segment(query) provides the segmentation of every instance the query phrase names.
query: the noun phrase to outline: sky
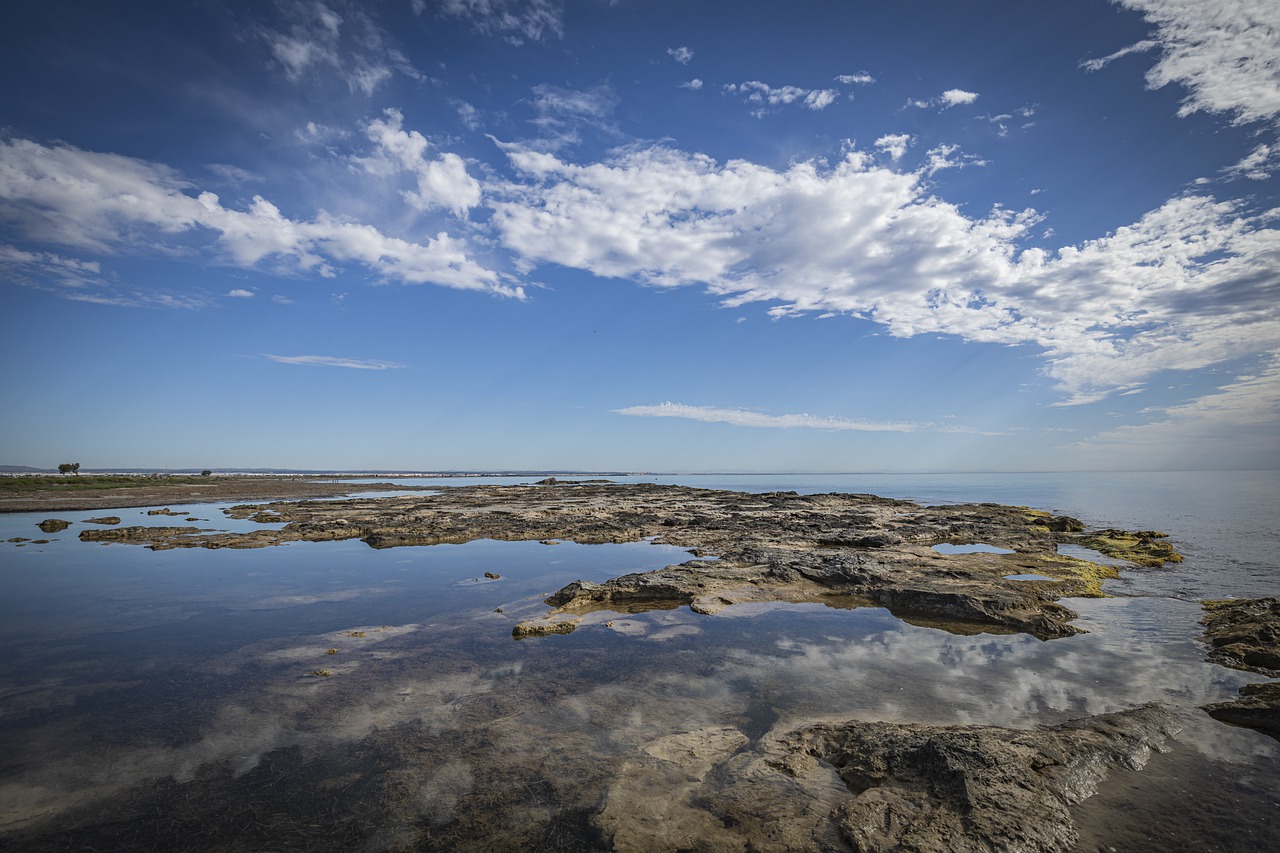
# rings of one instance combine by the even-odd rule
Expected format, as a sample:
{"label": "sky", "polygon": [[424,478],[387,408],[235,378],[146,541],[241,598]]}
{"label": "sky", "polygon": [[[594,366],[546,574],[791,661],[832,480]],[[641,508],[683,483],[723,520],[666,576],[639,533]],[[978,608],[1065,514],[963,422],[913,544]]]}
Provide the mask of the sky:
{"label": "sky", "polygon": [[834,472],[1028,471],[1280,468],[1280,8],[1273,0],[1074,0],[1068,3],[817,0],[382,0],[140,0],[126,4],[56,0],[8,5],[0,16],[0,394],[0,463],[46,467],[77,460],[85,467]]}

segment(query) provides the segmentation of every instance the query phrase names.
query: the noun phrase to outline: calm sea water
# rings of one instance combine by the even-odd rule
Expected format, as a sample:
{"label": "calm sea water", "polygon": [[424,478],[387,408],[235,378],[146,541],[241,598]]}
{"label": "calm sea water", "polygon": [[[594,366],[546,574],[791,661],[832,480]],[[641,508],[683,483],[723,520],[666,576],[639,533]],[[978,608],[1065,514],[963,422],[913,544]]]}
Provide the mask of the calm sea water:
{"label": "calm sea water", "polygon": [[[6,849],[592,849],[601,843],[590,819],[639,748],[653,739],[703,726],[734,726],[751,738],[813,717],[1031,726],[1158,701],[1176,710],[1184,732],[1141,773],[1120,774],[1077,812],[1083,849],[1280,849],[1280,750],[1272,737],[1215,722],[1197,709],[1259,677],[1206,664],[1198,638],[1199,599],[1280,594],[1280,472],[1186,474],[703,476],[620,478],[752,491],[854,491],[935,503],[982,501],[1019,504],[1077,516],[1090,525],[1164,530],[1187,559],[1180,567],[1124,572],[1107,599],[1069,602],[1089,633],[1049,643],[1018,635],[957,635],[904,623],[877,607],[845,610],[813,605],[738,606],[708,618],[683,609],[637,614],[597,614],[574,634],[515,643],[511,624],[545,610],[542,597],[573,579],[599,580],[689,559],[680,549],[644,543],[593,546],[495,542],[374,550],[358,542],[306,543],[250,551],[169,550],[81,543],[76,536],[92,516],[120,515],[126,523],[185,523],[133,509],[55,514],[72,528],[49,536],[34,527],[45,515],[0,515],[0,538],[51,539],[0,546],[0,839]],[[226,520],[218,504],[185,506],[200,526],[251,530],[256,524]]]}

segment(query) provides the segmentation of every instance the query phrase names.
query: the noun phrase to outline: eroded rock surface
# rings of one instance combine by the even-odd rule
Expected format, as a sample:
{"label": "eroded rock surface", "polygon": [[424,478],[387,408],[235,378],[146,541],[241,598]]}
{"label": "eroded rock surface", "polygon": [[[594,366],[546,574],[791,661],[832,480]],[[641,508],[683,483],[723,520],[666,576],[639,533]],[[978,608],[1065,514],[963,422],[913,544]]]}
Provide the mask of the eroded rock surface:
{"label": "eroded rock surface", "polygon": [[1201,602],[1206,614],[1201,621],[1205,628],[1203,639],[1210,644],[1209,659],[1226,666],[1259,673],[1272,677],[1280,677],[1280,599],[1270,597],[1258,599],[1245,599]]}
{"label": "eroded rock surface", "polygon": [[61,519],[53,518],[49,518],[38,523],[37,527],[45,533],[53,533],[60,532],[66,529],[70,526],[70,522]]}
{"label": "eroded rock surface", "polygon": [[[1095,794],[1098,784],[1114,769],[1142,769],[1152,751],[1178,730],[1169,714],[1156,705],[1023,731],[981,726],[930,726],[868,722],[816,725],[799,729],[782,740],[794,753],[824,762],[835,770],[851,796],[829,815],[845,841],[861,853],[876,851],[1026,851],[1069,851],[1078,837],[1068,807]],[[814,772],[813,768],[794,760],[786,767],[795,775]]]}
{"label": "eroded rock surface", "polygon": [[[443,489],[437,494],[391,498],[285,502],[237,506],[228,511],[233,517],[283,524],[282,528],[236,533],[177,528],[129,528],[86,532],[81,538],[142,544],[155,549],[181,547],[248,548],[291,542],[360,539],[374,548],[465,542],[481,538],[530,541],[571,540],[585,544],[650,540],[686,548],[704,559],[599,584],[578,582],[549,598],[555,610],[513,628],[516,638],[572,631],[584,613],[602,609],[630,612],[686,606],[705,614],[742,602],[843,600],[883,606],[906,619],[963,631],[1027,632],[1044,639],[1077,633],[1069,623],[1075,614],[1056,601],[1065,596],[1099,595],[1101,579],[1115,576],[1115,570],[1056,553],[1058,543],[1087,544],[1112,555],[1155,563],[1178,556],[1157,534],[1107,530],[1090,535],[1077,520],[1021,507],[980,504],[926,507],[910,502],[855,494],[800,495],[793,492],[753,494],[656,484],[581,483],[520,486],[469,486]],[[942,543],[994,545],[1014,553],[940,554],[929,546]],[[1005,579],[1018,573],[1035,573],[1052,580],[1031,582]]]}
{"label": "eroded rock surface", "polygon": [[1264,731],[1280,739],[1280,682],[1247,684],[1241,688],[1239,699],[1229,702],[1216,703],[1204,706],[1204,710],[1217,719],[1230,723]]}

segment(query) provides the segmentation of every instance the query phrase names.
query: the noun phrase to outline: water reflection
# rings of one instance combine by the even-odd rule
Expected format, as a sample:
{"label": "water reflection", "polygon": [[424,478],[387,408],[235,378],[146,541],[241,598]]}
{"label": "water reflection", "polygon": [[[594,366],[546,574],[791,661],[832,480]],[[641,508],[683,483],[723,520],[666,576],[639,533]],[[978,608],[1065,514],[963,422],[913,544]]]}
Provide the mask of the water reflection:
{"label": "water reflection", "polygon": [[514,643],[510,627],[545,610],[544,596],[573,579],[597,580],[687,560],[683,550],[648,543],[591,546],[498,542],[373,550],[358,542],[304,543],[256,551],[150,551],[67,541],[7,555],[0,632],[9,654],[0,662],[0,826],[29,849],[87,846],[105,829],[145,847],[188,832],[216,847],[298,846],[316,849],[436,849],[527,848],[554,837],[566,847],[598,838],[600,804],[670,794],[664,815],[700,827],[711,818],[696,804],[708,796],[730,796],[734,784],[707,771],[674,787],[656,756],[683,745],[687,733],[710,733],[709,763],[763,748],[771,734],[819,718],[1029,727],[1159,700],[1183,716],[1182,751],[1202,762],[1233,764],[1270,785],[1280,784],[1275,740],[1213,722],[1195,707],[1230,697],[1252,676],[1206,664],[1196,637],[1197,604],[1170,599],[1124,598],[1071,602],[1088,634],[1047,642],[1020,635],[958,635],[902,622],[881,608],[751,603],[702,617],[685,608],[634,614],[592,612],[574,634]]}

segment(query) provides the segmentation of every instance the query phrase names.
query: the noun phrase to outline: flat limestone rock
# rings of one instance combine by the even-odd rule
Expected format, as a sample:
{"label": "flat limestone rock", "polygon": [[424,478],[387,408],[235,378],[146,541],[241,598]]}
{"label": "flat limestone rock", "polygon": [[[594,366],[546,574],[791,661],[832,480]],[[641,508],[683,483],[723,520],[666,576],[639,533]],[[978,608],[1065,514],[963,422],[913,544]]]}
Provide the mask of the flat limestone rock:
{"label": "flat limestone rock", "polygon": [[1210,660],[1228,667],[1255,672],[1271,677],[1280,677],[1280,599],[1269,597],[1257,599],[1245,599],[1201,602],[1206,615],[1200,622],[1206,627],[1202,638],[1212,646],[1207,656]]}
{"label": "flat limestone rock", "polygon": [[[482,540],[573,541],[582,544],[652,541],[684,548],[703,559],[640,575],[627,575],[602,584],[572,583],[547,600],[555,610],[511,628],[516,639],[572,632],[586,613],[605,609],[626,613],[686,607],[705,615],[745,602],[854,602],[885,607],[903,619],[959,632],[1026,632],[1044,640],[1079,633],[1069,622],[1076,616],[1058,598],[1101,595],[1101,580],[1116,576],[1115,569],[1057,553],[1057,545],[1090,535],[1077,520],[1023,507],[977,504],[928,507],[911,502],[857,494],[744,493],[673,485],[587,483],[449,487],[424,495],[242,505],[226,511],[232,518],[271,522],[271,527],[244,533],[161,527],[87,531],[81,538],[167,548],[255,548],[300,541],[360,540],[376,549]],[[1154,564],[1179,558],[1158,533],[1106,530],[1089,540],[1099,550],[1143,554]],[[983,544],[1009,553],[941,554],[932,545]],[[1006,577],[1031,572],[1051,579],[1030,585]]]}
{"label": "flat limestone rock", "polygon": [[[850,794],[830,815],[845,842],[861,853],[893,850],[932,853],[1019,851],[1034,853],[1071,850],[1078,837],[1068,807],[1089,797],[1114,768],[1138,770],[1177,728],[1170,714],[1155,704],[1026,731],[981,726],[934,726],[872,722],[815,725],[797,729],[782,740],[795,754],[833,767]],[[794,760],[783,768],[799,776],[811,769]]]}
{"label": "flat limestone rock", "polygon": [[1212,716],[1222,721],[1263,731],[1280,739],[1280,682],[1244,684],[1237,700],[1201,706]]}

